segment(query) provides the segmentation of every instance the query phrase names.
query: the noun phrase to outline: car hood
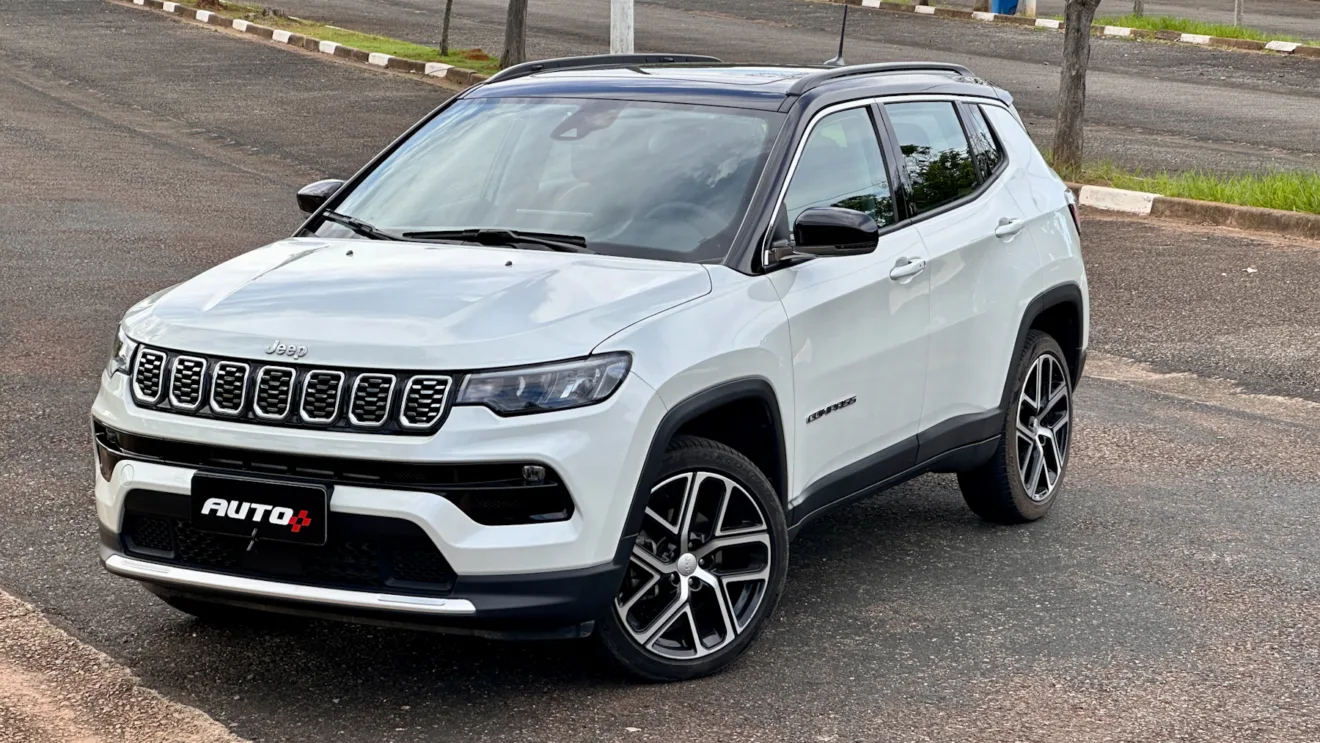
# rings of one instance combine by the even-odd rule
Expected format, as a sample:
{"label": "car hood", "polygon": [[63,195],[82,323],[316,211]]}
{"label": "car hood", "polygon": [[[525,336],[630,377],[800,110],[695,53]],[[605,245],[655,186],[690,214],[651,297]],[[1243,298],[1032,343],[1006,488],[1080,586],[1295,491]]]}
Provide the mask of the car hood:
{"label": "car hood", "polygon": [[125,316],[125,331],[140,343],[196,353],[251,359],[269,358],[266,350],[278,342],[307,348],[301,363],[374,368],[456,370],[509,366],[584,356],[607,337],[633,323],[710,292],[712,282],[701,265],[592,255],[455,245],[293,238],[244,254],[141,302]]}

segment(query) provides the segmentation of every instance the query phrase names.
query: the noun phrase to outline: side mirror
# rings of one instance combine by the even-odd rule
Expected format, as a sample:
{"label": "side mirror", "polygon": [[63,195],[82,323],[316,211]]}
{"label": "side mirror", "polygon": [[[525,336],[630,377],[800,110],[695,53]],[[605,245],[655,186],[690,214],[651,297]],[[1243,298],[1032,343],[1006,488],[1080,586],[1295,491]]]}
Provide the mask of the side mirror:
{"label": "side mirror", "polygon": [[795,252],[819,256],[842,256],[866,254],[875,250],[878,243],[879,226],[873,217],[863,212],[839,207],[816,207],[807,209],[800,213],[793,227]]}
{"label": "side mirror", "polygon": [[343,186],[344,181],[335,179],[328,179],[315,182],[304,187],[297,192],[297,200],[299,208],[304,212],[309,214],[320,208],[325,201]]}

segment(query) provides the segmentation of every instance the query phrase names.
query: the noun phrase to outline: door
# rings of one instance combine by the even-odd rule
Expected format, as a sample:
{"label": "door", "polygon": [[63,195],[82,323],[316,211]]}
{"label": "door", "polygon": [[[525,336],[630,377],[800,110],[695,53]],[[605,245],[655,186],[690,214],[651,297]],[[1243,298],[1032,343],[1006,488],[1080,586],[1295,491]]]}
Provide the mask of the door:
{"label": "door", "polygon": [[911,466],[915,458],[915,435],[920,421],[928,352],[925,335],[929,308],[926,251],[916,230],[897,225],[891,186],[869,107],[857,106],[822,116],[808,132],[783,200],[789,224],[807,207],[836,206],[867,212],[883,227],[875,252],[866,255],[815,258],[769,274],[787,312],[793,355],[795,429],[793,503],[809,511]]}
{"label": "door", "polygon": [[923,434],[920,456],[923,460],[952,448],[996,435],[1002,423],[998,410],[1018,327],[1019,285],[1035,268],[1038,258],[1026,228],[1025,214],[1010,193],[1014,163],[1009,163],[975,106],[963,109],[953,100],[887,103],[885,109],[904,160],[917,229],[929,249],[930,310],[928,375],[921,424]]}

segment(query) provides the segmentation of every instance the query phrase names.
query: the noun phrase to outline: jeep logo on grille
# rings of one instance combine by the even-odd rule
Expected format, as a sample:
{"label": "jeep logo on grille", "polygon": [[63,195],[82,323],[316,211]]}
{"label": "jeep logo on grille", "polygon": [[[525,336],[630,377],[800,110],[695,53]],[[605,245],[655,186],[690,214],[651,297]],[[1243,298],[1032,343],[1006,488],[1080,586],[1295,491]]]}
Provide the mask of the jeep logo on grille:
{"label": "jeep logo on grille", "polygon": [[264,352],[269,355],[279,355],[288,356],[294,358],[301,358],[308,354],[308,347],[301,345],[288,344],[278,341],[274,341]]}
{"label": "jeep logo on grille", "polygon": [[298,533],[305,527],[310,527],[312,523],[307,510],[300,510],[296,515],[291,508],[236,501],[230,501],[220,498],[210,498],[205,501],[201,510],[201,514],[259,523],[264,521],[277,526],[288,526],[293,533]]}

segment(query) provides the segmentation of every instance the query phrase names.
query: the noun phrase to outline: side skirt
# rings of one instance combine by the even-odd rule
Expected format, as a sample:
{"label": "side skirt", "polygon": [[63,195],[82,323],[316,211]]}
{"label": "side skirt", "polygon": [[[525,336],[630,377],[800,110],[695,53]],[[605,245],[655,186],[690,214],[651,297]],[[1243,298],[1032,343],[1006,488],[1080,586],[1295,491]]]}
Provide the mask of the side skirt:
{"label": "side skirt", "polygon": [[1002,425],[1003,415],[999,410],[984,414],[962,416],[943,423],[822,479],[808,488],[803,499],[788,514],[789,534],[794,537],[806,524],[832,510],[886,490],[925,473],[936,472],[944,473],[964,471],[981,465],[993,456],[1001,438],[998,428]]}

